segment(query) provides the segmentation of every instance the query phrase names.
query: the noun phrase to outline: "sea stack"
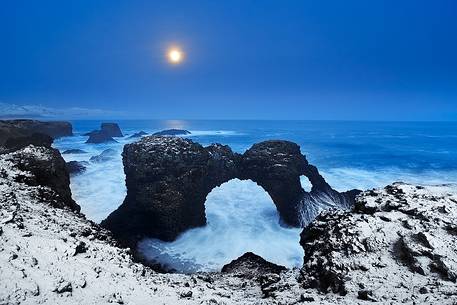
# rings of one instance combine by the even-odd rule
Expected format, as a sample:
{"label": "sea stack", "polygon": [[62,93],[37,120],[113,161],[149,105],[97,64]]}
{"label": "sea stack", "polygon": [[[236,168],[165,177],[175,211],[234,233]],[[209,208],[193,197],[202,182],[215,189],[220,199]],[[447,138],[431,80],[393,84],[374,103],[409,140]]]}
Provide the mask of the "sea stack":
{"label": "sea stack", "polygon": [[121,130],[117,123],[102,123],[101,126],[101,131],[111,137],[123,137],[123,135]]}
{"label": "sea stack", "polygon": [[88,143],[95,144],[113,142],[118,142],[112,138],[115,137],[123,137],[123,135],[117,123],[102,123],[100,129],[101,130],[96,130],[83,134],[89,136],[88,140],[85,142]]}
{"label": "sea stack", "polygon": [[117,142],[117,141],[103,131],[94,131],[93,133],[92,131],[88,139],[85,143],[92,144],[97,144],[111,142]]}

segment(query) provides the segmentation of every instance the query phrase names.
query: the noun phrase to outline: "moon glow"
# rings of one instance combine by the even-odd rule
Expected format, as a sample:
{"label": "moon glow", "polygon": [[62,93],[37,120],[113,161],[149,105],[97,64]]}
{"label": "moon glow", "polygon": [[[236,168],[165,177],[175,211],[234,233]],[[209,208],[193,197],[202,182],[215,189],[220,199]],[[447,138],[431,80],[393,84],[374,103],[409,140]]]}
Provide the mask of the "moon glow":
{"label": "moon glow", "polygon": [[167,56],[168,62],[175,65],[180,63],[183,61],[184,55],[183,51],[181,49],[174,47],[172,48],[170,48],[167,52]]}

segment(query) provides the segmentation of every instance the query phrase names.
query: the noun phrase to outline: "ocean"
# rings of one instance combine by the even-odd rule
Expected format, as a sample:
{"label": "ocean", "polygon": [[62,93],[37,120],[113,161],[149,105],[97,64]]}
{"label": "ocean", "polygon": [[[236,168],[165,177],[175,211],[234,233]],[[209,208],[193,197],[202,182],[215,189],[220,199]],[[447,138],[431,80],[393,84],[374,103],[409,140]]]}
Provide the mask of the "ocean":
{"label": "ocean", "polygon": [[[123,144],[134,141],[127,136],[142,130],[148,133],[171,128],[187,129],[192,132],[188,137],[204,146],[215,142],[229,145],[234,151],[242,153],[253,144],[264,140],[277,139],[290,140],[300,145],[302,152],[310,163],[316,166],[332,187],[340,191],[356,188],[364,190],[369,188],[382,187],[395,181],[400,181],[418,184],[457,184],[457,122],[385,122],[313,121],[253,121],[217,120],[116,120],[126,137],[117,139],[119,143],[99,144],[85,144],[86,137],[83,133],[99,128],[101,121],[72,121],[75,136],[57,139],[53,145],[60,150],[77,148],[85,150],[86,154],[64,154],[65,161],[86,160],[108,148],[114,148],[118,155],[106,162],[90,163],[86,172],[71,178],[71,187],[74,199],[81,205],[83,214],[99,223],[122,203],[126,192],[121,156]],[[148,259],[157,261],[180,272],[211,271],[218,270],[225,264],[246,252],[251,251],[273,262],[290,267],[299,267],[302,263],[303,251],[298,242],[301,229],[279,226],[279,217],[274,205],[266,192],[250,180],[244,181],[234,179],[213,190],[209,195],[205,205],[208,222],[207,226],[190,230],[184,233],[175,242],[164,242],[153,239],[147,239],[138,244],[138,250]],[[309,183],[302,178],[302,187],[309,190]]]}

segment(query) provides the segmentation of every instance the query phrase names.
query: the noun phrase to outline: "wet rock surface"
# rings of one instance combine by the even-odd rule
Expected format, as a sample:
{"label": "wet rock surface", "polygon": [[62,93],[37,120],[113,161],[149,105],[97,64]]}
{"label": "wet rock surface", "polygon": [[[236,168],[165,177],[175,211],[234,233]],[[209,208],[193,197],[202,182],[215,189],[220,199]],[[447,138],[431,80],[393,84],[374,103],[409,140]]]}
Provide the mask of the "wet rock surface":
{"label": "wet rock surface", "polygon": [[88,139],[85,143],[92,144],[96,144],[113,142],[117,142],[117,141],[113,139],[113,138],[103,131],[95,131],[91,132]]}
{"label": "wet rock surface", "polygon": [[71,176],[83,173],[87,168],[88,162],[82,161],[68,161],[70,162],[66,162],[66,168],[68,172]]}
{"label": "wet rock surface", "polygon": [[86,151],[79,149],[69,149],[64,151],[63,150],[62,154],[83,154],[87,153]]}
{"label": "wet rock surface", "polygon": [[[163,240],[172,240],[187,229],[205,225],[206,221],[204,204],[207,196],[213,188],[235,178],[250,179],[262,186],[273,200],[283,221],[289,225],[298,227],[304,224],[303,211],[312,206],[330,201],[339,206],[350,207],[354,201],[355,193],[339,193],[331,188],[319,174],[316,168],[309,164],[301,153],[298,144],[286,141],[267,141],[254,145],[242,155],[233,152],[227,145],[215,144],[205,147],[188,139],[177,137],[150,136],[124,147],[123,156],[124,170],[126,175],[127,195],[122,205],[105,220],[101,224],[109,229],[121,240],[133,246],[139,238],[146,236],[159,238]],[[302,189],[300,182],[300,175],[306,175],[314,186],[309,194]]]}
{"label": "wet rock surface", "polygon": [[136,143],[125,145],[123,155],[124,170],[126,174],[126,183],[128,190],[124,203],[104,221],[103,225],[110,229],[121,239],[128,243],[136,241],[138,235],[144,235],[149,232],[154,236],[166,240],[171,240],[188,228],[203,226],[206,222],[203,204],[207,195],[212,188],[226,181],[228,175],[234,178],[235,172],[231,175],[226,172],[222,176],[218,169],[217,159],[213,159],[209,152],[199,144],[176,137],[147,137]]}
{"label": "wet rock surface", "polygon": [[[334,190],[319,173],[316,167],[308,163],[305,157],[301,154],[299,145],[288,141],[278,141],[267,141],[255,144],[243,154],[240,167],[240,178],[253,180],[266,190],[275,203],[282,219],[288,224],[296,227],[300,227],[306,224],[306,220],[312,220],[320,211],[322,206],[331,206],[341,208],[351,208],[354,202],[355,196],[360,192],[356,190],[341,193]],[[312,183],[312,188],[310,192],[305,192],[301,186],[300,178],[303,174]]]}
{"label": "wet rock surface", "polygon": [[135,138],[139,138],[143,136],[146,136],[147,134],[146,132],[142,131],[135,133],[129,136],[129,139]]}
{"label": "wet rock surface", "polygon": [[107,149],[103,151],[98,155],[94,156],[92,156],[89,160],[92,162],[105,162],[110,160],[114,158],[118,153],[116,150],[112,149]]}

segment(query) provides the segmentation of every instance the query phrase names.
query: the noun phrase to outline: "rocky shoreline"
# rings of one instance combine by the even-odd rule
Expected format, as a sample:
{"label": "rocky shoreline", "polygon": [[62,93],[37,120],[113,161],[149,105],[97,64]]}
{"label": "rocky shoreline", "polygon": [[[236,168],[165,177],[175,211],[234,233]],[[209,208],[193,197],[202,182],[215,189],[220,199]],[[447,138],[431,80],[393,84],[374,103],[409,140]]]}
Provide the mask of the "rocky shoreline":
{"label": "rocky shoreline", "polygon": [[[323,212],[302,231],[300,243],[305,253],[303,268],[287,269],[270,263],[250,252],[226,265],[221,272],[187,274],[161,274],[136,261],[130,249],[121,247],[111,232],[88,220],[80,213],[77,204],[72,200],[67,169],[59,152],[51,147],[29,145],[12,151],[0,153],[0,304],[247,304],[366,304],[373,301],[382,304],[457,304],[457,187],[453,185],[423,186],[395,183],[384,188],[370,190],[357,195],[352,209],[346,211],[333,209]],[[230,156],[226,147],[212,146],[205,148],[213,154],[218,153],[216,168],[227,165],[225,157]],[[251,159],[260,152],[272,151],[270,142],[257,147],[248,155]],[[321,189],[326,185],[315,176],[313,188]],[[309,165],[306,170],[314,174],[318,171]],[[290,145],[282,142],[273,146]]]}

